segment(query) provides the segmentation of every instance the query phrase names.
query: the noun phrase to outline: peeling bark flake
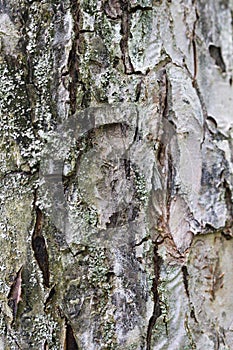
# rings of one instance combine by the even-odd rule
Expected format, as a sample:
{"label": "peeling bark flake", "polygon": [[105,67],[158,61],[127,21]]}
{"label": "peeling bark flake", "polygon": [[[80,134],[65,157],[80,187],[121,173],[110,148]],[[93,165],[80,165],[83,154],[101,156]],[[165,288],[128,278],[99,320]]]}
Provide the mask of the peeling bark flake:
{"label": "peeling bark flake", "polygon": [[12,301],[13,317],[13,322],[15,319],[17,314],[18,306],[18,305],[21,300],[21,295],[22,277],[22,271],[23,265],[18,272],[15,279],[12,285],[9,293],[7,299],[8,297],[9,301]]}

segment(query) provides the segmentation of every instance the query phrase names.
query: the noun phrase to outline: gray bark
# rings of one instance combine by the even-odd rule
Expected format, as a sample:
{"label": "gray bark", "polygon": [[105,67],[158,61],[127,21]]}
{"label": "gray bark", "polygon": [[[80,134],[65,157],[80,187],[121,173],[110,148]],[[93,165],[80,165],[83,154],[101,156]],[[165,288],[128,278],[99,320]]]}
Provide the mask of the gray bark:
{"label": "gray bark", "polygon": [[232,236],[232,171],[233,167],[232,136],[233,1],[207,0],[158,1],[154,0],[58,1],[0,0],[0,58],[1,156],[0,179],[1,218],[0,229],[1,274],[0,287],[0,349],[62,349],[71,350],[126,349],[130,350],[233,349],[232,254],[233,243]]}

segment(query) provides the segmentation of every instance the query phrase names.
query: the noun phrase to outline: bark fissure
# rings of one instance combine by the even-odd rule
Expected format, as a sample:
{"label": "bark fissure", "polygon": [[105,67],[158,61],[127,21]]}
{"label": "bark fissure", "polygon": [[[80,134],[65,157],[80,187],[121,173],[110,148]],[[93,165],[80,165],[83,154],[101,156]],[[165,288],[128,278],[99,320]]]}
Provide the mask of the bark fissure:
{"label": "bark fissure", "polygon": [[44,304],[44,308],[45,312],[48,306],[51,302],[56,293],[56,291],[55,286],[53,286],[50,291],[48,296]]}
{"label": "bark fissure", "polygon": [[132,13],[134,13],[138,11],[152,11],[153,9],[154,8],[150,6],[146,6],[138,5],[137,6],[131,7],[129,12]]}
{"label": "bark fissure", "polygon": [[44,350],[48,350],[49,348],[47,340],[46,340],[44,344]]}
{"label": "bark fissure", "polygon": [[134,244],[133,247],[136,247],[141,245],[146,242],[151,238],[149,237],[145,237],[139,242]]}
{"label": "bark fissure", "polygon": [[194,67],[193,76],[193,85],[195,81],[196,83],[197,73],[198,73],[197,70],[198,65],[197,58],[197,52],[196,35],[196,29],[197,23],[199,19],[199,16],[196,3],[196,0],[194,1],[195,5],[195,10],[196,18],[193,24],[192,37],[192,41],[191,39],[192,44],[193,54],[193,63]]}
{"label": "bark fissure", "polygon": [[64,350],[77,350],[79,349],[75,338],[74,335],[73,330],[71,326],[66,319],[66,332],[65,339]]}
{"label": "bark fissure", "polygon": [[228,218],[226,224],[226,234],[230,234],[233,235],[232,228],[233,209],[232,194],[230,187],[226,180],[224,180],[223,183],[223,185],[225,189],[225,201],[228,213]]}
{"label": "bark fissure", "polygon": [[68,73],[70,77],[70,80],[68,88],[70,97],[70,109],[72,114],[76,113],[77,105],[77,90],[79,79],[79,66],[78,47],[80,30],[79,25],[80,12],[78,4],[75,0],[71,0],[71,11],[73,18],[73,28],[74,36],[71,50],[69,54],[68,61]]}
{"label": "bark fissure", "polygon": [[153,330],[157,320],[161,314],[160,302],[158,288],[159,284],[160,272],[161,259],[158,253],[158,245],[155,243],[154,245],[153,258],[154,276],[152,290],[154,307],[153,308],[153,312],[148,324],[146,342],[146,350],[151,350],[152,348],[152,344]]}
{"label": "bark fissure", "polygon": [[121,21],[121,33],[122,37],[120,42],[120,46],[122,54],[122,59],[124,66],[125,70],[125,74],[130,74],[134,73],[134,68],[130,58],[128,44],[128,40],[130,36],[130,21],[131,17],[129,12],[130,10],[130,6],[128,1],[126,0],[122,0],[121,6],[122,10]]}
{"label": "bark fissure", "polygon": [[187,295],[188,299],[190,297],[189,290],[189,276],[188,272],[187,267],[188,266],[184,265],[182,267],[183,281],[185,289],[185,291]]}
{"label": "bark fissure", "polygon": [[49,259],[45,240],[42,234],[42,231],[44,216],[41,210],[37,207],[36,208],[36,221],[32,237],[32,248],[34,252],[35,258],[41,271],[42,272],[44,285],[49,288],[50,273],[49,270]]}

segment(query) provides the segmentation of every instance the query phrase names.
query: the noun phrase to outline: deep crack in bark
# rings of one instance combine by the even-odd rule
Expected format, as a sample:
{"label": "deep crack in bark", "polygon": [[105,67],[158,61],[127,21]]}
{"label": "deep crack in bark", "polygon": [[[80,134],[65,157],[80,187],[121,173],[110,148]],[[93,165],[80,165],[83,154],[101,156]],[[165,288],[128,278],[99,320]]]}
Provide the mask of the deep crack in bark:
{"label": "deep crack in bark", "polygon": [[66,334],[65,339],[64,350],[78,350],[78,346],[74,336],[72,327],[70,325],[66,319]]}
{"label": "deep crack in bark", "polygon": [[125,70],[125,74],[130,74],[134,73],[134,68],[131,61],[129,54],[128,41],[130,34],[130,15],[129,10],[130,12],[130,6],[128,1],[126,0],[121,2],[122,15],[121,16],[121,32],[122,38],[120,42],[120,46],[122,54],[122,58]]}
{"label": "deep crack in bark", "polygon": [[151,350],[152,337],[153,329],[155,325],[156,321],[161,314],[160,302],[159,298],[158,287],[159,283],[161,259],[158,254],[158,247],[156,243],[154,246],[153,258],[154,272],[154,276],[152,289],[154,305],[153,312],[148,325],[146,341],[146,350]]}
{"label": "deep crack in bark", "polygon": [[232,224],[233,210],[232,195],[230,187],[227,181],[225,179],[223,183],[223,184],[225,191],[225,201],[228,214],[228,218],[226,224],[226,233],[230,234],[232,236],[233,233],[231,232],[232,228]]}
{"label": "deep crack in bark", "polygon": [[49,262],[47,249],[45,240],[42,234],[43,218],[43,214],[41,210],[37,207],[36,208],[36,221],[32,237],[32,248],[34,252],[35,258],[41,271],[42,271],[44,285],[49,288],[50,273],[49,272]]}
{"label": "deep crack in bark", "polygon": [[184,265],[182,267],[183,281],[186,293],[189,299],[190,296],[189,291],[189,276],[188,272],[187,267],[188,266]]}
{"label": "deep crack in bark", "polygon": [[69,54],[68,61],[68,70],[70,78],[70,82],[68,87],[70,98],[70,106],[71,112],[73,115],[76,111],[77,103],[77,87],[79,76],[78,62],[79,62],[77,53],[78,49],[79,35],[79,21],[80,13],[79,9],[78,4],[75,0],[71,0],[71,12],[73,17],[74,29],[73,27],[74,35],[73,41],[72,43],[72,47]]}

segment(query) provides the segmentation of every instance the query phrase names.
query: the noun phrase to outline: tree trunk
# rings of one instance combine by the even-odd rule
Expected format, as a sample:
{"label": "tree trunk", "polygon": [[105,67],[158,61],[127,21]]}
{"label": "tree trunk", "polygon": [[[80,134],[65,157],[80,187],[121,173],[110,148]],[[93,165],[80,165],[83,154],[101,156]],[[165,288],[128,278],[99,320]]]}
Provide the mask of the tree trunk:
{"label": "tree trunk", "polygon": [[0,249],[1,253],[0,308],[0,349],[132,350],[233,349],[233,318],[232,283],[233,279],[232,184],[233,155],[232,150],[232,129],[233,0],[184,0],[180,1],[132,0],[63,0],[0,0],[0,27],[1,46],[0,69],[1,141],[1,202]]}

